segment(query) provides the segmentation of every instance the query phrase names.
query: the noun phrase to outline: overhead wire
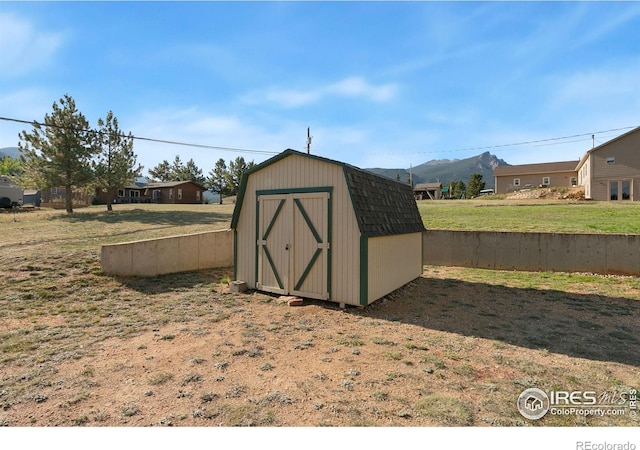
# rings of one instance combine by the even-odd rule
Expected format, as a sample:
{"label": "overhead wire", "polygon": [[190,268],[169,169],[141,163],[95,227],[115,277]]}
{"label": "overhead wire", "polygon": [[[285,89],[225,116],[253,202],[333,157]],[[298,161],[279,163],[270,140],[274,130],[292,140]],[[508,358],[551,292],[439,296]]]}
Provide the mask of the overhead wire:
{"label": "overhead wire", "polygon": [[[569,139],[594,136],[598,134],[611,133],[637,128],[639,126],[632,126],[572,135],[542,139],[519,142],[508,144],[503,144],[455,149],[405,152],[376,152],[373,154],[414,154],[437,153],[469,151],[485,150],[526,145],[533,145],[537,147],[551,145],[559,145],[574,142],[578,142],[586,139],[567,141]],[[265,150],[249,149],[199,144],[176,141],[132,135],[126,135],[122,132],[121,136],[130,137],[136,140],[191,147],[243,153],[275,155],[279,152]],[[83,130],[57,125],[40,123],[36,121],[30,121],[4,117],[0,116],[0,120],[8,121],[45,127],[56,127],[64,129],[71,129],[77,131],[91,131],[84,129]],[[564,142],[553,142],[555,141],[566,141]]]}
{"label": "overhead wire", "polygon": [[534,146],[558,145],[573,142],[577,142],[585,139],[562,142],[552,142],[582,137],[595,135],[598,134],[609,133],[638,128],[637,124],[636,126],[624,127],[613,129],[579,134],[528,141],[519,142],[508,144],[501,144],[486,146],[462,148],[458,149],[434,150],[406,152],[381,152],[375,154],[413,154],[436,153],[458,152],[467,151],[487,150],[499,148],[538,144]]}
{"label": "overhead wire", "polygon": [[[153,138],[121,133],[121,136],[126,137],[130,137],[135,140],[153,142],[172,145],[176,145],[199,148],[210,149],[240,153],[261,154],[274,155],[280,152],[264,150],[238,148],[191,143]],[[92,130],[85,129],[81,129],[53,124],[46,124],[35,121],[30,121],[0,116],[0,120],[8,121],[42,127],[53,127],[63,129],[68,129],[74,131],[78,131],[87,132]]]}

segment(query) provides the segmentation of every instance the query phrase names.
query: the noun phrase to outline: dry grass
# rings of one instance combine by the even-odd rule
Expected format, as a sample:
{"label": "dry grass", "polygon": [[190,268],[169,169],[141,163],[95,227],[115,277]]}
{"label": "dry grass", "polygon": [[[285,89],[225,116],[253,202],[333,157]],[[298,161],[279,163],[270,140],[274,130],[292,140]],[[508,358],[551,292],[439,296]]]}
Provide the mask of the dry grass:
{"label": "dry grass", "polygon": [[295,309],[261,293],[231,294],[223,281],[231,276],[230,268],[145,278],[113,278],[100,273],[99,244],[227,228],[233,205],[204,205],[178,209],[118,205],[113,215],[93,207],[69,217],[56,210],[0,216],[0,230],[5,238],[0,246],[0,424],[11,426],[432,426],[638,426],[638,420],[630,417],[547,416],[536,423],[523,418],[514,406],[518,395],[527,387],[618,392],[637,386],[640,375],[639,335],[640,285],[634,277],[604,277],[582,274],[534,274],[450,268],[425,267],[424,276],[370,307],[340,309],[332,303],[310,301]]}

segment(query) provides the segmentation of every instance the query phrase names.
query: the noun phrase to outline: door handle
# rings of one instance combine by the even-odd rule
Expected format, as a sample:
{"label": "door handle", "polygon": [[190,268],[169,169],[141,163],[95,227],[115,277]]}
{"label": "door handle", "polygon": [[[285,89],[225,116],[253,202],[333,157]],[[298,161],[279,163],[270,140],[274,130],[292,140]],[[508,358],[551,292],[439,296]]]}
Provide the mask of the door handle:
{"label": "door handle", "polygon": [[285,250],[289,250],[290,248],[290,244],[286,244],[285,249]]}

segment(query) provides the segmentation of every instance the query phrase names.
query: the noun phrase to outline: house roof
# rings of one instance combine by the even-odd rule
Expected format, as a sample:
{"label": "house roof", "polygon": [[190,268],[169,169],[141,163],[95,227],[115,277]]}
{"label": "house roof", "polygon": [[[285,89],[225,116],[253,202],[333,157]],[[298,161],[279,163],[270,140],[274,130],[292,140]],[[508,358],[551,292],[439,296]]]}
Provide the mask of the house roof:
{"label": "house roof", "polygon": [[184,180],[182,181],[160,182],[153,182],[148,184],[143,188],[169,188],[178,186],[190,183],[195,185],[205,190],[205,187],[198,183],[194,181],[190,180]]}
{"label": "house roof", "polygon": [[580,169],[589,156],[591,154],[598,151],[612,143],[616,141],[624,138],[636,132],[640,131],[640,126],[633,129],[614,138],[587,151],[583,156],[579,162],[577,166],[577,170]]}
{"label": "house roof", "polygon": [[368,237],[410,233],[424,231],[424,226],[415,202],[412,188],[407,184],[374,174],[348,164],[318,156],[287,149],[279,154],[245,172],[242,179],[232,220],[231,228],[236,228],[246,189],[248,177],[266,167],[292,155],[297,155],[315,160],[337,165],[343,168],[353,207],[361,234]]}
{"label": "house roof", "polygon": [[545,163],[503,166],[498,166],[494,168],[494,176],[505,176],[522,175],[565,172],[572,172],[577,170],[578,161],[574,160],[572,161],[568,161]]}
{"label": "house roof", "polygon": [[413,189],[413,191],[418,191],[430,189],[440,189],[442,188],[442,184],[438,182],[434,182],[430,183],[418,183]]}

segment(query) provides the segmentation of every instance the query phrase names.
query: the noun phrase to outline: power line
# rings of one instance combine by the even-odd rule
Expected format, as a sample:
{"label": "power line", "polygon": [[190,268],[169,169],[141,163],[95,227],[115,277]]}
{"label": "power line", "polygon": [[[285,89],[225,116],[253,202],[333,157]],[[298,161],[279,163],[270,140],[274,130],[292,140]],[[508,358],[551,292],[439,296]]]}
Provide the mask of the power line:
{"label": "power line", "polygon": [[[177,145],[190,147],[228,151],[240,153],[263,154],[274,155],[280,153],[278,152],[264,150],[248,149],[198,144],[176,141],[145,137],[133,135],[126,135],[121,132],[121,136],[143,141],[153,142],[172,145]],[[12,118],[2,117],[0,115],[0,120],[26,124],[34,126],[45,127],[51,127],[76,131],[88,132],[92,130],[83,129],[79,129],[53,124],[45,124],[34,121],[30,121]]]}
{"label": "power line", "polygon": [[578,142],[574,141],[551,143],[549,142],[563,140],[587,136],[591,137],[593,135],[598,134],[616,132],[636,128],[639,126],[631,126],[629,127],[625,127],[601,131],[585,133],[559,137],[528,141],[506,144],[493,145],[489,146],[473,147],[448,150],[434,150],[426,151],[404,152],[381,152],[375,154],[412,154],[435,153],[454,152],[467,151],[486,150],[507,147],[536,144],[536,146],[553,145],[557,145],[572,142]]}

